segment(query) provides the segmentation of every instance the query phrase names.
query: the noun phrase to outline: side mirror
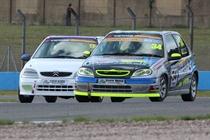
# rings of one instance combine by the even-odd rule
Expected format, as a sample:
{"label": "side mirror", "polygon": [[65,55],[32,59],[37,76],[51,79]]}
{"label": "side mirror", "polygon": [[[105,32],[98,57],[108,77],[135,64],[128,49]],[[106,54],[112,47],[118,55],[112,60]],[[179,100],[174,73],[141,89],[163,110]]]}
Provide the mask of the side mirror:
{"label": "side mirror", "polygon": [[83,54],[84,57],[86,58],[90,56],[91,52],[89,51],[84,51]]}
{"label": "side mirror", "polygon": [[21,56],[21,60],[25,61],[29,61],[30,59],[30,55],[28,54],[24,54]]}
{"label": "side mirror", "polygon": [[177,53],[172,53],[170,57],[169,56],[169,60],[176,60],[181,59],[181,54]]}

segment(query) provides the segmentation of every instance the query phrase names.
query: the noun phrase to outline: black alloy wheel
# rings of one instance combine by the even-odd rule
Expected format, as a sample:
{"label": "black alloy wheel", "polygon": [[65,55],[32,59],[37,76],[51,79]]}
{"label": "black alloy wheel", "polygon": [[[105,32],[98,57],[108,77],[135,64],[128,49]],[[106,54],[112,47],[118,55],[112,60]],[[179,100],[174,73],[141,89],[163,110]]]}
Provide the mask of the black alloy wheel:
{"label": "black alloy wheel", "polygon": [[159,89],[160,97],[149,97],[150,101],[153,102],[161,102],[166,98],[168,91],[168,86],[166,78],[165,74],[164,76],[163,74],[160,78],[159,85]]}
{"label": "black alloy wheel", "polygon": [[111,102],[122,102],[127,98],[119,97],[111,97],[110,100],[111,98]]}
{"label": "black alloy wheel", "polygon": [[103,101],[103,97],[91,97],[90,101],[93,102],[102,102]]}
{"label": "black alloy wheel", "polygon": [[197,87],[198,83],[197,80],[198,82],[196,74],[194,73],[192,77],[191,83],[190,86],[190,90],[189,94],[182,94],[181,96],[183,101],[194,101],[196,97],[197,93]]}
{"label": "black alloy wheel", "polygon": [[32,102],[34,98],[34,96],[26,95],[20,95],[20,91],[18,88],[18,98],[21,104],[22,103],[32,103]]}
{"label": "black alloy wheel", "polygon": [[85,96],[75,95],[77,101],[81,103],[88,102],[90,101],[88,97],[89,96]]}
{"label": "black alloy wheel", "polygon": [[45,96],[45,98],[46,102],[51,103],[55,103],[57,100],[57,96]]}

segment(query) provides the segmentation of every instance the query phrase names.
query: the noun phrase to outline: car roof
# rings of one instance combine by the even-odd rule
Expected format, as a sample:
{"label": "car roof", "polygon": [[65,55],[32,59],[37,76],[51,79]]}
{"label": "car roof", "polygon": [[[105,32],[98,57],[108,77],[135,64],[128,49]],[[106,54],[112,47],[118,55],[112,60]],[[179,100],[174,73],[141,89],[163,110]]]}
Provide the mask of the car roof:
{"label": "car roof", "polygon": [[107,34],[115,33],[118,34],[125,33],[129,33],[127,34],[132,33],[130,34],[135,33],[136,33],[139,34],[137,33],[142,34],[157,34],[162,35],[170,33],[176,34],[180,34],[178,32],[174,31],[148,31],[134,30],[114,30],[116,31],[112,31]]}
{"label": "car roof", "polygon": [[74,35],[76,36],[71,35],[73,36],[65,35],[53,35],[46,37],[49,39],[53,39],[54,38],[59,39],[60,37],[60,39],[64,38],[77,39],[92,39],[90,40],[98,39],[96,40],[103,38],[103,36],[86,36],[76,35],[78,36]]}

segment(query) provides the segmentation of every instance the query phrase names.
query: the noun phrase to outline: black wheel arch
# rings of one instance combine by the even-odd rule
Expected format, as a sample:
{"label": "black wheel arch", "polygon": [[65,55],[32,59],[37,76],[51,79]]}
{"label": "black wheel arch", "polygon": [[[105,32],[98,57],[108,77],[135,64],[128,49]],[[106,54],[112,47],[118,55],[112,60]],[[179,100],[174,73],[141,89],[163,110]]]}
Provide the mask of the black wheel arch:
{"label": "black wheel arch", "polygon": [[197,80],[196,78],[198,84],[199,79],[199,74],[197,70],[195,71],[194,72],[195,76],[196,74]]}

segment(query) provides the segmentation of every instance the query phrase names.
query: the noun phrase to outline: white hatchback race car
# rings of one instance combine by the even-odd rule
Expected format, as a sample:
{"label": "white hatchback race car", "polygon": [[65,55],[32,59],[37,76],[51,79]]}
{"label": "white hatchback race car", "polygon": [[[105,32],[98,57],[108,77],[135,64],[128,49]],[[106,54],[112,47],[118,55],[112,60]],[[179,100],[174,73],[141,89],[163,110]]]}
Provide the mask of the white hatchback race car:
{"label": "white hatchback race car", "polygon": [[75,77],[78,69],[84,61],[86,57],[84,56],[85,52],[92,52],[94,48],[98,45],[103,38],[102,36],[48,36],[43,40],[34,53],[31,57],[27,54],[22,55],[21,59],[28,62],[24,66],[20,74],[19,81],[18,98],[21,103],[31,103],[35,96],[44,96],[46,101],[49,103],[55,103],[58,97],[65,99],[68,99],[74,97],[74,91]]}

